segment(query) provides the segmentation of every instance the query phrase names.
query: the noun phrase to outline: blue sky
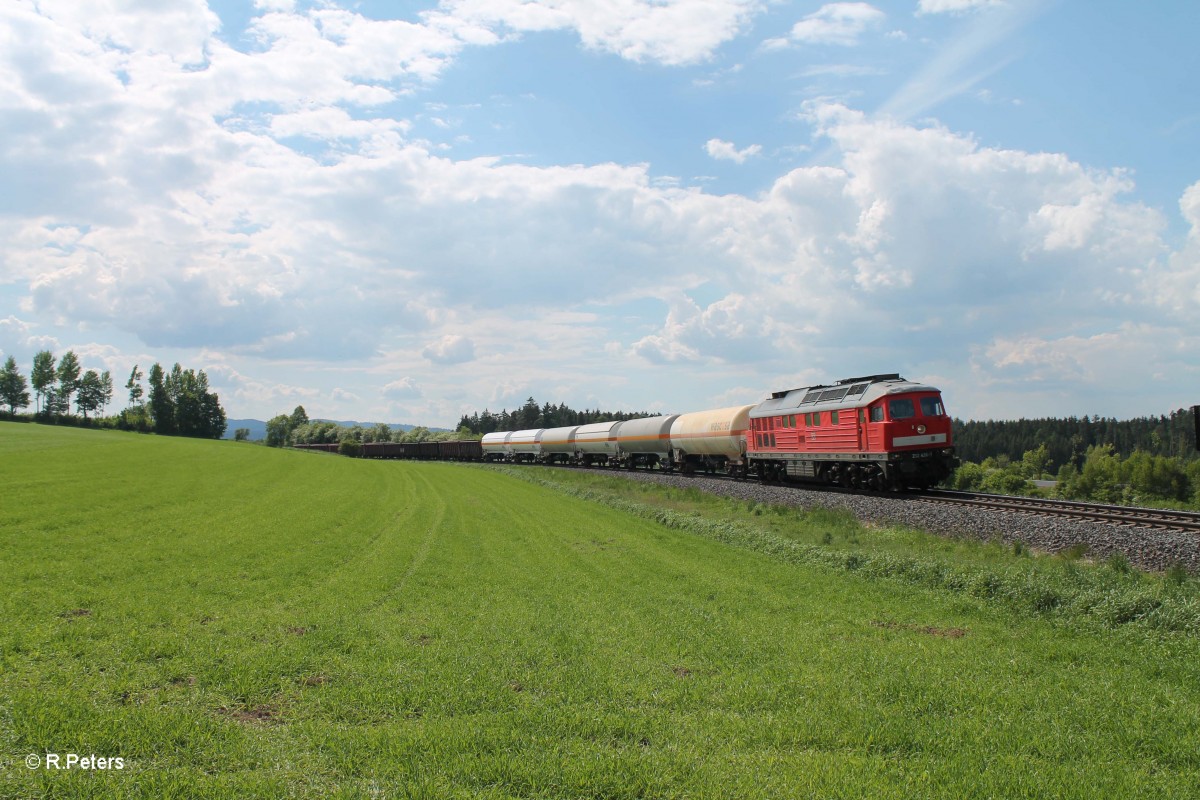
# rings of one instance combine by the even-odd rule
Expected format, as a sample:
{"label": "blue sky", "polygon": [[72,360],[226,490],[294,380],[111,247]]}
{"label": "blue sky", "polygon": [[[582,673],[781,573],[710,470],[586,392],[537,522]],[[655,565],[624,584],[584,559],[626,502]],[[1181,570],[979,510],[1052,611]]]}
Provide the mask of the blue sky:
{"label": "blue sky", "polygon": [[26,372],[37,349],[75,350],[86,365],[120,376],[156,361],[206,369],[230,416],[265,418],[303,404],[312,416],[452,425],[463,412],[519,406],[527,396],[582,407],[683,411],[757,400],[778,389],[892,370],[942,387],[950,412],[967,418],[1156,414],[1200,402],[1200,92],[1196,87],[1200,4],[1008,0],[912,0],[889,2],[458,0],[436,3],[155,0],[14,0],[0,6],[0,355],[15,355]]}

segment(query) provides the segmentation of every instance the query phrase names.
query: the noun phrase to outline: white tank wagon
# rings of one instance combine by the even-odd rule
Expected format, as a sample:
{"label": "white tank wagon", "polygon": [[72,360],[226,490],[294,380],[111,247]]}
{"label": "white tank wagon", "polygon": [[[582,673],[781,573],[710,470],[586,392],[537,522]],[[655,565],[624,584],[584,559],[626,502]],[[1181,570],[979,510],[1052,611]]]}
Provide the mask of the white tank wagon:
{"label": "white tank wagon", "polygon": [[508,438],[512,432],[505,431],[486,434],[482,437],[481,444],[485,461],[508,460],[511,456],[511,452],[508,448]]}
{"label": "white tank wagon", "polygon": [[580,426],[569,426],[543,430],[541,438],[541,460],[548,463],[573,461],[575,456],[575,435]]}
{"label": "white tank wagon", "polygon": [[507,442],[507,449],[509,457],[515,461],[537,461],[541,454],[541,440],[544,429],[527,429],[513,432],[509,436]]}
{"label": "white tank wagon", "polygon": [[631,469],[641,466],[652,468],[657,464],[662,464],[669,469],[672,461],[670,436],[671,426],[680,415],[669,415],[628,420],[618,424],[613,432],[617,442],[617,460],[622,466]]}
{"label": "white tank wagon", "polygon": [[588,465],[615,462],[617,455],[617,445],[613,429],[621,423],[612,421],[608,422],[595,423],[579,426],[575,433],[574,442],[574,450],[576,457],[580,462]]}
{"label": "white tank wagon", "polygon": [[670,429],[671,454],[676,467],[682,472],[689,473],[699,470],[708,472],[723,471],[738,475],[745,473],[746,434],[749,428],[749,414],[755,405],[744,405],[679,415],[673,422]]}

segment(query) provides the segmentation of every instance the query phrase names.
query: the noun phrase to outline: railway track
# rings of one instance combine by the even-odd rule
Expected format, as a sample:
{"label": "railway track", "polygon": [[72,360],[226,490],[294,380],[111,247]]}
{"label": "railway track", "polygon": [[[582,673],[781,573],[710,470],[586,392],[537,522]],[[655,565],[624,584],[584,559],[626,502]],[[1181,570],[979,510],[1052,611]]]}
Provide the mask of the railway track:
{"label": "railway track", "polygon": [[[1149,509],[1139,506],[1122,506],[1066,500],[1021,497],[1017,495],[954,491],[954,489],[927,489],[911,492],[870,492],[812,483],[795,483],[790,486],[808,491],[881,498],[910,499],[932,504],[967,507],[985,511],[997,511],[1085,522],[1103,523],[1125,528],[1150,528],[1200,534],[1200,512],[1165,509]],[[675,477],[683,485],[698,477],[710,480],[740,483],[757,483],[754,479],[717,474],[683,475],[654,470],[653,475]],[[617,475],[628,474],[628,470],[606,469],[606,473]]]}
{"label": "railway track", "polygon": [[[1053,499],[1024,497],[938,489],[902,493],[855,490],[813,483],[815,484],[787,484],[799,489],[856,496],[915,500],[935,504],[956,506],[1018,514],[1026,514],[1068,520],[1193,533],[1200,533],[1200,512],[1194,512],[1112,505]],[[707,474],[691,476],[655,471],[655,475],[676,477],[682,485],[695,477],[739,483],[757,482],[752,479],[738,478],[720,474]],[[615,474],[625,474],[626,470],[603,470]]]}
{"label": "railway track", "polygon": [[1013,513],[1022,513],[1103,523],[1122,526],[1151,528],[1200,533],[1200,513],[1194,512],[1110,505],[1060,500],[985,494],[947,490],[928,490],[912,495],[916,499],[932,503],[953,505]]}

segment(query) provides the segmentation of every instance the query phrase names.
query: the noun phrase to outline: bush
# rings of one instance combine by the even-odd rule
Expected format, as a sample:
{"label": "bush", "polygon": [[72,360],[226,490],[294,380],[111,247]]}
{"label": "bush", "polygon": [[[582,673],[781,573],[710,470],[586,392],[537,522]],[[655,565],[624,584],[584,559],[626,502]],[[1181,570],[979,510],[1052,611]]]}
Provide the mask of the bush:
{"label": "bush", "polygon": [[338,452],[342,455],[352,457],[360,457],[362,450],[362,445],[356,441],[350,440],[345,440],[339,443]]}

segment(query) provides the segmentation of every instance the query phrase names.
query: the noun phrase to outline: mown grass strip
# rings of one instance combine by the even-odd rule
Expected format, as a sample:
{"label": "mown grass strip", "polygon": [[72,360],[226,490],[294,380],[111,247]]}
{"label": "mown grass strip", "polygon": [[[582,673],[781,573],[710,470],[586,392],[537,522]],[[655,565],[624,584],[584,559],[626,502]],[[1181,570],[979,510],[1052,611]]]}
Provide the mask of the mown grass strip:
{"label": "mown grass strip", "polygon": [[[1200,599],[1192,586],[1134,573],[1118,564],[1089,568],[1067,563],[1057,570],[1039,570],[1019,562],[999,567],[957,562],[930,556],[912,556],[857,548],[848,552],[825,546],[804,544],[769,531],[749,521],[711,518],[703,514],[664,507],[664,503],[682,504],[668,490],[643,492],[641,502],[616,495],[610,481],[621,479],[600,478],[581,486],[577,477],[567,480],[543,470],[502,468],[507,474],[577,497],[605,505],[672,528],[761,553],[788,563],[818,565],[824,568],[964,594],[995,601],[1019,612],[1072,620],[1088,619],[1110,627],[1131,624],[1161,631],[1200,634]],[[862,529],[863,538],[873,533]]]}

